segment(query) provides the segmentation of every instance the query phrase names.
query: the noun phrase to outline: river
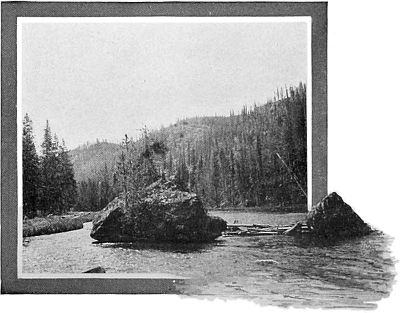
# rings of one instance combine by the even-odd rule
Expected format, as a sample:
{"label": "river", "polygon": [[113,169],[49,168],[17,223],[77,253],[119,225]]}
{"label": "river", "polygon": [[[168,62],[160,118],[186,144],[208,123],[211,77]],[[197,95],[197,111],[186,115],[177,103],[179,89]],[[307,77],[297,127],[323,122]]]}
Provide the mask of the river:
{"label": "river", "polygon": [[[91,223],[86,223],[83,229],[57,234],[30,237],[23,247],[23,273],[79,273],[97,266],[103,266],[108,273],[163,273],[192,278],[180,287],[180,292],[185,295],[217,295],[222,298],[241,297],[251,299],[258,303],[283,307],[354,308],[375,308],[378,300],[389,296],[395,275],[394,261],[390,253],[390,238],[379,231],[365,237],[333,243],[317,242],[306,237],[298,238],[286,236],[246,237],[222,237],[210,244],[94,244],[90,236]],[[282,214],[270,214],[259,212],[236,211],[212,211],[211,214],[219,216],[231,223],[236,220],[242,223],[287,224],[304,220],[305,215],[300,213]]]}

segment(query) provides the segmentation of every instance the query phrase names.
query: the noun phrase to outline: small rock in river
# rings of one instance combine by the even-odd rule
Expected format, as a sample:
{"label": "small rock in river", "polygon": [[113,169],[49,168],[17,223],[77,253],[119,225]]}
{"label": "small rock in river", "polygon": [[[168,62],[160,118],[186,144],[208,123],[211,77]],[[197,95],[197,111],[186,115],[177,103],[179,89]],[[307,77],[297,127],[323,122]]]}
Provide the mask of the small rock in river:
{"label": "small rock in river", "polygon": [[345,238],[366,235],[372,232],[371,227],[362,220],[347,203],[346,204],[337,193],[333,192],[324,198],[311,209],[307,216],[307,223],[313,234],[314,234],[320,237],[328,238]]}
{"label": "small rock in river", "polygon": [[93,268],[82,273],[106,273],[106,270],[103,268],[99,266],[94,268]]}

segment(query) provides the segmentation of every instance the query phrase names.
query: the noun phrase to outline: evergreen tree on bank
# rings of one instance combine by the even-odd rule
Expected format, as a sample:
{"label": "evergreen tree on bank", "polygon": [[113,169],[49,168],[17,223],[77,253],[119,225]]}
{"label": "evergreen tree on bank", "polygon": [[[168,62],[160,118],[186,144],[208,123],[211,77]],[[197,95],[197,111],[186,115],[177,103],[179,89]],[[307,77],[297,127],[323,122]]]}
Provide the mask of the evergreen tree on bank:
{"label": "evergreen tree on bank", "polygon": [[75,205],[77,192],[76,182],[74,176],[73,167],[66,147],[64,141],[60,144],[56,135],[53,136],[48,121],[46,123],[46,127],[44,131],[44,138],[41,146],[42,150],[42,154],[39,158],[34,145],[33,138],[32,123],[27,114],[24,119],[23,136],[23,207],[24,215],[31,217],[38,215],[59,214],[67,212]]}
{"label": "evergreen tree on bank", "polygon": [[48,121],[46,121],[46,127],[44,131],[44,136],[43,141],[41,145],[42,151],[42,155],[40,159],[40,179],[41,185],[39,190],[40,196],[40,210],[45,214],[55,213],[58,208],[58,201],[53,201],[58,199],[58,187],[56,181],[57,162],[56,153],[56,149],[55,144],[52,137],[50,126]]}
{"label": "evergreen tree on bank", "polygon": [[58,148],[59,154],[58,152],[60,170],[59,179],[61,194],[60,203],[61,201],[61,210],[64,212],[74,207],[76,203],[77,195],[77,184],[75,180],[74,175],[73,165],[70,159],[69,151],[66,147],[64,140],[62,140],[62,144]]}
{"label": "evergreen tree on bank", "polygon": [[22,160],[23,164],[23,206],[24,216],[32,217],[36,215],[36,211],[38,203],[39,177],[39,160],[34,143],[34,139],[32,127],[32,122],[27,114],[26,114],[23,121],[23,138],[22,142],[23,146]]}
{"label": "evergreen tree on bank", "polygon": [[41,183],[40,194],[40,209],[46,214],[62,214],[69,210],[75,205],[76,201],[77,188],[72,165],[64,141],[60,144],[56,135],[52,136],[51,129],[47,120],[44,132],[44,139],[42,145],[42,154],[40,162],[40,179]]}

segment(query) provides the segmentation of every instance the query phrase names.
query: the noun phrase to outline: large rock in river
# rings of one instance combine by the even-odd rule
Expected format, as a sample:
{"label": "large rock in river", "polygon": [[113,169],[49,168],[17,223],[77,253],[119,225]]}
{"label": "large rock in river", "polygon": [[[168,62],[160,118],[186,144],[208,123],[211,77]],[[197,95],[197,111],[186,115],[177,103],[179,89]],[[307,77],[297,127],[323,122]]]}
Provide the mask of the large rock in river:
{"label": "large rock in river", "polygon": [[211,241],[220,236],[226,228],[227,222],[220,218],[208,215],[202,203],[196,194],[178,190],[172,182],[162,183],[160,181],[148,187],[142,197],[135,206],[125,209],[123,201],[119,198],[114,199],[104,210],[100,212],[93,222],[93,228],[90,235],[95,239],[102,242],[131,242],[140,240],[151,241],[196,242],[206,242]]}
{"label": "large rock in river", "polygon": [[126,211],[124,207],[124,203],[121,199],[117,197],[112,201],[101,211],[97,214],[93,220],[93,225],[92,230],[90,234],[91,237],[99,241],[120,242],[125,240],[127,238],[123,234],[123,227],[126,222]]}
{"label": "large rock in river", "polygon": [[311,209],[307,216],[307,224],[315,235],[330,239],[335,238],[344,238],[365,235],[371,233],[371,229],[352,209],[348,204],[346,204],[338,194],[334,192],[325,197]]}

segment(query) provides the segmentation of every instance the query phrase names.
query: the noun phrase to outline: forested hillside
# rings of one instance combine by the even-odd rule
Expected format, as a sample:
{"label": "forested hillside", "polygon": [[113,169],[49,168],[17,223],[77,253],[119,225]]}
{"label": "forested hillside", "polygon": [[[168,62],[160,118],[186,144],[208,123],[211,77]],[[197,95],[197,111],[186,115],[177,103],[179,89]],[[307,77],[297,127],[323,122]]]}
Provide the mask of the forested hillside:
{"label": "forested hillside", "polygon": [[115,171],[117,157],[121,149],[120,145],[104,141],[95,143],[82,145],[70,152],[71,159],[74,167],[75,177],[77,181],[78,191],[76,205],[76,210],[81,211],[96,211],[105,207],[118,193],[118,191],[113,182],[113,174]]}
{"label": "forested hillside", "polygon": [[[293,88],[277,93],[274,101],[270,101],[263,106],[244,107],[239,115],[232,114],[228,117],[201,117],[185,119],[170,127],[151,133],[149,137],[165,143],[168,149],[165,159],[165,170],[168,175],[174,175],[182,187],[195,192],[210,206],[263,205],[285,205],[306,204],[306,197],[300,189],[307,190],[307,150],[306,127],[306,87],[301,83],[297,88]],[[277,154],[281,156],[281,161]]]}
{"label": "forested hillside", "polygon": [[110,143],[106,141],[98,141],[92,144],[88,143],[80,146],[78,148],[74,149],[69,152],[72,161],[74,165],[75,178],[78,182],[89,179],[89,178],[93,179],[97,177],[99,173],[100,169],[102,169],[106,166],[108,169],[113,170],[115,166],[116,158],[120,150],[120,146],[118,144]]}
{"label": "forested hillside", "polygon": [[123,155],[127,144],[133,150],[147,160],[146,173],[136,171],[130,175],[147,176],[145,184],[162,177],[174,177],[180,187],[197,193],[207,205],[213,207],[247,205],[268,206],[299,206],[305,207],[307,200],[301,189],[307,191],[306,106],[306,88],[303,83],[296,88],[277,91],[273,100],[263,105],[243,108],[239,115],[231,112],[230,116],[200,117],[187,118],[167,127],[154,131],[144,131],[141,139],[135,142],[130,141],[125,143],[125,147],[104,142],[75,149],[71,153],[78,184],[78,209],[99,209],[106,204],[108,200],[121,191],[121,184],[116,184],[118,176],[115,165],[121,163],[121,155],[125,162],[139,162],[136,156]]}

